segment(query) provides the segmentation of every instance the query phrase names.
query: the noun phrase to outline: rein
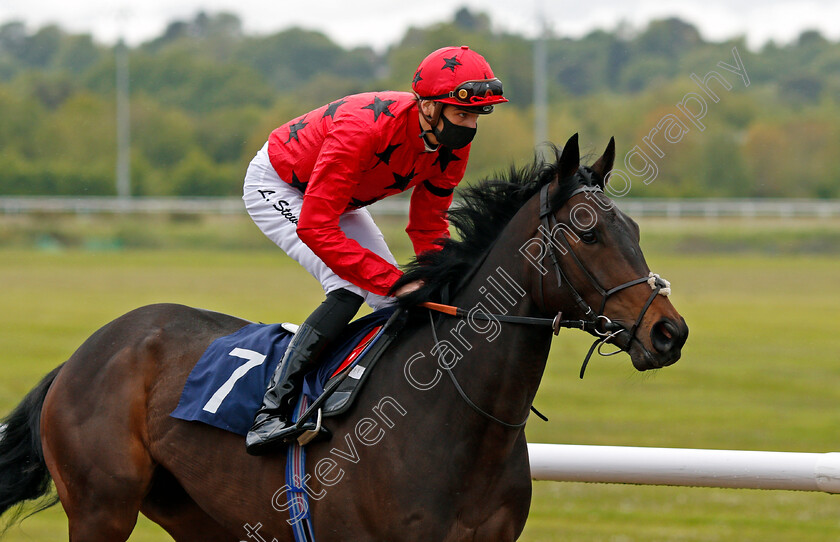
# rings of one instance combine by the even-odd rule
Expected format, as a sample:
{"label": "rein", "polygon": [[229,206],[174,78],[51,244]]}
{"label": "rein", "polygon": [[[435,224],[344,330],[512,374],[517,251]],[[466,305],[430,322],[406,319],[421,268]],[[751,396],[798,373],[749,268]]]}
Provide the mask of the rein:
{"label": "rein", "polygon": [[[476,412],[482,416],[504,427],[512,429],[520,429],[527,424],[528,416],[520,423],[511,423],[503,421],[482,409],[471,400],[466,394],[452,371],[448,363],[438,363],[446,372],[452,381],[461,398]],[[433,338],[437,345],[439,342],[436,331],[434,321],[431,310],[429,314]]]}
{"label": "rein", "polygon": [[[599,320],[568,320],[562,319],[562,313],[558,313],[554,318],[548,318],[504,315],[500,314],[489,314],[482,311],[476,311],[470,316],[474,319],[526,325],[533,325],[551,328],[554,335],[558,335],[561,329],[565,328],[589,331],[599,334],[605,334],[601,328],[593,323]],[[450,316],[462,319],[466,319],[470,313],[466,310],[455,306],[430,302],[422,302],[419,306]],[[606,316],[602,317],[608,324],[612,323]]]}

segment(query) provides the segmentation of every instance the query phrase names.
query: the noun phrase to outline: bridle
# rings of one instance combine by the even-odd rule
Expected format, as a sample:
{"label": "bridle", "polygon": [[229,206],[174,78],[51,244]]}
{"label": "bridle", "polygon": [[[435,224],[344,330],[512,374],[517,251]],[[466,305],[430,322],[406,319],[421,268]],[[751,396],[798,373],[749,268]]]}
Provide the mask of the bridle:
{"label": "bridle", "polygon": [[[542,187],[540,194],[540,215],[542,239],[546,247],[556,274],[558,289],[562,288],[564,283],[578,306],[584,314],[584,319],[580,321],[580,329],[596,334],[597,338],[589,350],[583,362],[579,378],[583,378],[585,370],[592,355],[597,347],[599,355],[606,356],[615,355],[629,347],[647,311],[657,295],[669,296],[671,292],[670,283],[656,274],[651,272],[646,276],[631,280],[610,289],[605,289],[590,272],[572,249],[563,227],[559,227],[554,215],[548,192],[550,182]],[[603,313],[610,296],[641,283],[648,283],[652,292],[629,330],[612,320]],[[557,254],[558,247],[563,255],[570,254],[575,264],[587,279],[591,287],[601,295],[601,303],[597,312],[586,302],[564,272]],[[571,193],[569,199],[580,193],[604,193],[593,177],[598,174],[589,167],[581,166],[573,176],[583,185]],[[600,350],[603,345],[612,341],[623,333],[629,334],[625,346],[607,354]],[[540,304],[545,308],[544,282],[545,274],[539,280]],[[561,231],[559,246],[554,232],[555,228]],[[560,312],[555,319],[560,319]]]}
{"label": "bridle", "polygon": [[[657,295],[669,296],[671,292],[670,283],[654,272],[606,290],[589,271],[573,250],[564,231],[558,243],[553,228],[564,230],[555,219],[548,192],[551,182],[541,187],[539,217],[541,224],[541,240],[547,248],[541,260],[550,257],[557,281],[558,290],[565,285],[585,317],[578,320],[565,320],[560,312],[553,318],[547,318],[493,314],[488,314],[478,311],[469,312],[462,308],[437,303],[425,302],[420,304],[428,309],[459,318],[471,318],[526,325],[549,326],[557,336],[561,328],[576,328],[592,333],[597,337],[585,356],[580,372],[580,378],[583,378],[588,363],[596,349],[601,356],[611,356],[629,348],[644,317]],[[612,295],[641,283],[647,283],[652,291],[631,328],[627,329],[604,314],[607,302]],[[597,312],[586,302],[568,278],[561,265],[561,257],[570,253],[575,264],[602,298],[600,306]],[[509,423],[499,419],[480,408],[466,395],[448,364],[442,364],[463,400],[480,415],[507,428],[522,428],[528,419],[518,423]],[[598,174],[589,167],[581,166],[572,177],[582,185],[570,194],[569,199],[580,193],[603,193],[594,176]],[[624,333],[629,334],[624,346],[619,345],[615,351],[606,353],[600,351],[602,347]],[[540,303],[545,313],[545,300],[544,283],[547,272],[543,272],[538,283]],[[476,272],[485,259],[481,259],[462,280],[462,285]],[[429,312],[434,341],[438,342],[434,320]],[[561,256],[556,253],[559,248]]]}

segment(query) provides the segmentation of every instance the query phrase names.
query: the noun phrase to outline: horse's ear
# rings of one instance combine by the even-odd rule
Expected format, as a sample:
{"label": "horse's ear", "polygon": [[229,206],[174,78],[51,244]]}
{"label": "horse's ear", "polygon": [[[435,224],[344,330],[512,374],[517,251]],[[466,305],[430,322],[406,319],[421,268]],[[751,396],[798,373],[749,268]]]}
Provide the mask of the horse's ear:
{"label": "horse's ear", "polygon": [[578,138],[578,134],[576,133],[572,136],[571,136],[563,148],[558,162],[559,168],[559,176],[561,180],[576,173],[580,165],[580,156]]}
{"label": "horse's ear", "polygon": [[[615,156],[615,146],[614,137],[611,138],[603,154],[591,167],[594,171],[598,173],[601,179],[605,179],[609,173],[613,168]],[[604,187],[602,184],[602,190]]]}

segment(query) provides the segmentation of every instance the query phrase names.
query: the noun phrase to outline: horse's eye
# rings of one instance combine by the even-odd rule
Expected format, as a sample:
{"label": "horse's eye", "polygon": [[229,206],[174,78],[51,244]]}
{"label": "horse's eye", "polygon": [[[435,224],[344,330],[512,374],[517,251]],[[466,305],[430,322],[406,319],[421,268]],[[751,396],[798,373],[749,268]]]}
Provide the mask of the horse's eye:
{"label": "horse's eye", "polygon": [[580,237],[582,241],[586,244],[595,244],[598,240],[597,236],[594,231],[587,231],[581,233]]}

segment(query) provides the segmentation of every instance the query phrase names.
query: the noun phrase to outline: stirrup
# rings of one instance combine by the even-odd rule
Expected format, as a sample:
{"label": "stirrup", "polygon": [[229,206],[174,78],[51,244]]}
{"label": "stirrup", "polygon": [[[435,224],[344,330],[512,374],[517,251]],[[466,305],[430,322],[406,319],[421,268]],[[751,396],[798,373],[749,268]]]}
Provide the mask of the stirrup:
{"label": "stirrup", "polygon": [[300,429],[305,429],[301,434],[297,436],[297,441],[300,446],[304,446],[321,434],[322,431],[327,429],[322,427],[322,409],[319,407],[317,414],[317,420],[313,429],[306,429],[309,424],[302,424]]}
{"label": "stirrup", "polygon": [[297,441],[300,446],[303,446],[314,440],[322,441],[331,439],[332,435],[331,431],[322,425],[322,416],[321,409],[319,409],[317,422],[306,421],[302,423],[291,423],[273,434],[269,440],[265,441],[263,445],[267,447],[279,446],[281,443],[290,444]]}

